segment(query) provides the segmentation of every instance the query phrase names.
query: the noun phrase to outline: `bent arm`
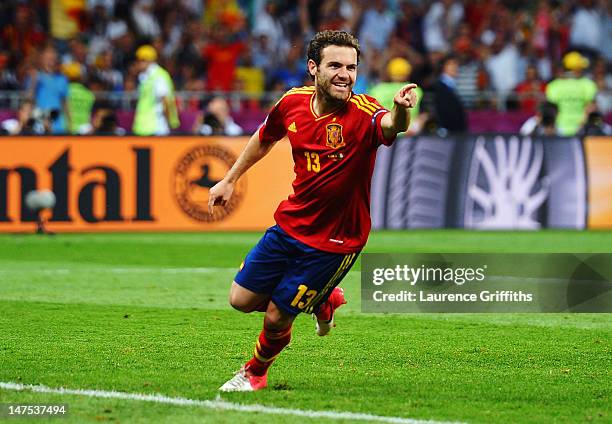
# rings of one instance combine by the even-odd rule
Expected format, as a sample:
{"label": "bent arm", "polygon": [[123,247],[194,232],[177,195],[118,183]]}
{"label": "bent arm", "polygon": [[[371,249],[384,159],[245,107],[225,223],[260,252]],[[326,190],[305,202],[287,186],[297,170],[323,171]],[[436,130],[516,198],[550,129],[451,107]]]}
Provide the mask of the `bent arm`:
{"label": "bent arm", "polygon": [[170,103],[169,105],[170,100],[167,95],[162,97],[163,113],[165,118],[168,123],[170,124],[171,120]]}
{"label": "bent arm", "polygon": [[394,105],[390,113],[385,114],[381,121],[381,125],[384,137],[389,139],[395,136],[399,133],[404,132],[408,129],[410,122],[410,108],[413,108],[417,103],[417,96],[415,90],[417,86],[416,84],[407,84],[398,91],[394,97]]}
{"label": "bent arm", "polygon": [[228,182],[233,184],[252,166],[264,157],[277,142],[269,143],[261,143],[259,136],[259,131],[256,131],[251,137],[241,154],[224,178]]}
{"label": "bent arm", "polygon": [[261,143],[258,130],[251,137],[244,149],[232,167],[227,173],[222,180],[210,189],[208,205],[209,209],[209,213],[213,214],[213,207],[216,205],[225,205],[233,193],[234,185],[243,174],[252,166],[264,157],[277,142],[267,143]]}

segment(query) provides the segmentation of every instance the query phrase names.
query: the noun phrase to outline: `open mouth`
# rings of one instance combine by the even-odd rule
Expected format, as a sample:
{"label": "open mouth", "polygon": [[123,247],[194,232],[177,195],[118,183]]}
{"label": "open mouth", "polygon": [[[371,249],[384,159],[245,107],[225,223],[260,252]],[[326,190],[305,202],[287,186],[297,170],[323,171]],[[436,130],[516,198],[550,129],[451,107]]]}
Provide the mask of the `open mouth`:
{"label": "open mouth", "polygon": [[347,83],[333,83],[332,85],[339,90],[344,91],[348,89],[349,88],[349,84]]}

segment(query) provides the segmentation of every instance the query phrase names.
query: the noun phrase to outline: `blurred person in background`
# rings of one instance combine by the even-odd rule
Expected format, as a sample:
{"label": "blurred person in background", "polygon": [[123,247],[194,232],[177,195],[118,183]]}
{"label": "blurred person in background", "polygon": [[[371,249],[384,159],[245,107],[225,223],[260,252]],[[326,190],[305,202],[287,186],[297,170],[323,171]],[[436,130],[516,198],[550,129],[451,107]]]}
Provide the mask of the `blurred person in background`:
{"label": "blurred person in background", "polygon": [[[179,65],[179,74],[175,78],[177,91],[187,91],[193,93],[203,93],[205,90],[205,82],[202,76],[198,71],[197,65],[189,62],[184,62]],[[201,101],[200,96],[181,97],[177,97],[180,99],[181,110],[191,110],[196,111],[200,109],[200,103]]]}
{"label": "blurred person in background", "polygon": [[491,85],[498,96],[499,105],[504,107],[508,96],[514,89],[522,77],[519,74],[519,51],[514,41],[506,34],[502,32],[497,32],[491,47],[491,53],[484,61],[487,72],[490,78]]}
{"label": "blurred person in background", "polygon": [[99,120],[93,132],[94,135],[111,136],[120,136],[125,134],[125,131],[118,126],[118,122],[116,114],[112,110],[111,112],[101,115]]}
{"label": "blurred person in background", "polygon": [[386,48],[388,40],[395,28],[396,15],[386,7],[385,0],[374,0],[370,3],[365,5],[359,29],[359,38],[361,41],[361,47],[364,53],[371,49],[375,49],[381,51]]}
{"label": "blurred person in background", "polygon": [[[393,108],[393,95],[409,81],[412,70],[412,66],[406,59],[399,57],[394,57],[387,64],[386,71],[387,79],[374,85],[370,90],[368,94],[377,99],[383,107],[389,110]],[[416,87],[414,91],[417,97],[417,102],[410,110],[410,114],[411,118],[409,127],[405,134],[409,136],[413,136],[419,134],[427,118],[427,114],[419,114],[420,102],[423,97],[423,92],[420,87]]]}
{"label": "blurred person in background", "polygon": [[113,37],[110,37],[112,51],[113,53],[113,68],[121,70],[124,72],[128,69],[134,58],[134,52],[136,44],[135,41],[135,34],[129,30],[127,26],[125,28],[117,27],[119,31],[113,33]]}
{"label": "blurred person in background", "polygon": [[355,0],[333,0],[331,1],[320,1],[318,11],[318,21],[317,30],[323,30],[327,29],[336,30],[344,30],[348,32],[355,32],[358,24],[361,19],[363,11],[363,6],[362,2]]}
{"label": "blurred person in background", "polygon": [[453,44],[453,50],[457,58],[459,65],[456,79],[457,83],[457,91],[465,106],[470,108],[478,104],[480,100],[479,92],[487,88],[488,82],[488,76],[484,68],[484,64],[479,58],[477,53],[478,43],[474,41],[470,33],[469,25],[465,24],[461,24],[459,28],[459,33]]}
{"label": "blurred person in background", "polygon": [[238,125],[234,121],[230,114],[230,108],[228,103],[223,97],[217,96],[211,99],[206,108],[206,112],[199,115],[194,124],[193,133],[206,136],[211,135],[238,136],[243,134],[243,129]]}
{"label": "blurred person in background", "polygon": [[10,56],[9,52],[0,51],[0,91],[18,90],[20,89],[20,85],[15,72],[11,65],[13,61]]}
{"label": "blurred person in background", "polygon": [[51,134],[62,134],[66,133],[69,126],[70,117],[67,110],[66,98],[68,94],[68,79],[58,70],[58,57],[56,49],[52,46],[48,45],[41,50],[39,61],[39,67],[31,70],[26,85],[27,97],[34,99],[36,108],[46,117],[51,120]]}
{"label": "blurred person in background", "polygon": [[67,41],[68,51],[60,57],[60,63],[63,64],[74,63],[80,66],[81,77],[86,78],[88,75],[88,69],[87,64],[89,63],[88,58],[88,45],[86,37],[78,36]]}
{"label": "blurred person in background", "polygon": [[267,42],[271,50],[275,52],[277,61],[284,59],[289,48],[288,37],[280,19],[280,14],[279,7],[281,3],[279,0],[266,0],[263,9],[259,10],[255,16],[253,28],[251,33],[255,38],[264,35],[267,37]]}
{"label": "blurred person in background", "polygon": [[411,47],[423,55],[426,51],[423,39],[424,14],[425,12],[424,7],[425,5],[421,3],[414,3],[408,0],[402,0],[399,5],[400,9],[396,22],[395,29],[395,36],[407,43]]}
{"label": "blurred person in background", "polygon": [[448,55],[440,62],[440,74],[439,78],[433,85],[429,94],[430,98],[428,102],[431,112],[430,114],[434,124],[437,128],[439,134],[443,135],[447,133],[458,133],[467,132],[468,126],[467,115],[462,101],[457,91],[457,84],[456,80],[458,73],[458,68],[459,64],[457,58],[452,55]]}
{"label": "blurred person in background", "polygon": [[435,1],[430,7],[424,18],[423,31],[424,44],[428,51],[438,51],[449,52],[451,47],[451,38],[455,32],[464,15],[464,9],[462,3],[451,0]]}
{"label": "blurred person in background", "polygon": [[[602,50],[602,44],[607,41],[603,37],[604,33],[603,22],[604,11],[599,8],[595,0],[579,0],[579,5],[574,13],[570,30],[570,47],[585,54],[591,59],[595,58]],[[607,40],[608,44],[611,41]]]}
{"label": "blurred person in background", "polygon": [[272,81],[281,81],[283,85],[281,89],[282,91],[286,91],[291,88],[298,87],[303,85],[304,78],[306,75],[306,64],[302,59],[302,51],[300,47],[296,46],[290,49],[284,65],[279,66],[272,75]]}
{"label": "blurred person in background", "polygon": [[580,130],[579,133],[580,136],[607,136],[612,135],[612,126],[606,123],[603,116],[601,112],[597,110],[594,110],[587,114],[586,122]]}
{"label": "blurred person in background", "polygon": [[518,96],[518,100],[521,110],[533,113],[537,111],[538,104],[544,99],[546,84],[539,78],[537,69],[534,64],[529,64],[527,67],[525,80],[518,84],[515,90]]}
{"label": "blurred person in background", "polygon": [[69,63],[62,66],[63,72],[69,80],[67,100],[67,107],[70,117],[71,117],[69,131],[72,134],[85,134],[91,131],[91,114],[93,105],[95,100],[95,96],[89,88],[84,85],[81,72],[81,66],[77,63]]}
{"label": "blurred person in background", "polygon": [[219,23],[213,30],[211,35],[212,39],[202,50],[202,55],[207,63],[207,89],[210,91],[217,91],[228,92],[233,90],[236,69],[240,56],[247,47],[244,42],[236,38],[229,27]]}
{"label": "blurred person in background", "polygon": [[103,81],[98,78],[94,75],[89,80],[89,84],[90,88],[96,97],[92,110],[91,127],[90,133],[97,135],[123,135],[127,132],[118,125],[118,120],[116,110],[111,101],[101,95],[103,91],[106,91],[106,87]]}
{"label": "blurred person in background", "polygon": [[271,75],[274,73],[278,66],[283,66],[278,64],[277,65],[278,58],[269,41],[267,35],[263,34],[256,37],[250,38],[247,43],[251,60],[254,67],[262,70],[265,76],[265,84],[269,85],[272,81]]}
{"label": "blurred person in background", "polygon": [[154,9],[155,5],[153,0],[136,0],[131,7],[131,17],[138,35],[144,38],[151,39],[155,39],[161,35],[161,28],[158,20],[154,13]]}
{"label": "blurred person in background", "polygon": [[23,60],[42,46],[47,38],[47,34],[45,34],[44,30],[36,19],[36,16],[30,6],[26,4],[20,4],[15,7],[14,15],[7,25],[3,26],[0,32],[0,40],[4,48],[8,49],[14,56],[18,60]]}
{"label": "blurred person in background", "polygon": [[570,136],[575,135],[585,122],[588,113],[594,110],[594,102],[597,91],[597,86],[593,81],[583,76],[583,72],[589,65],[589,60],[576,51],[573,51],[566,54],[563,58],[563,65],[566,70],[565,74],[549,83],[546,89],[546,96],[547,100],[557,105],[559,112],[557,119],[557,126],[561,134],[565,136]]}
{"label": "blurred person in background", "polygon": [[139,71],[138,98],[133,126],[133,133],[140,136],[148,136],[153,135],[160,136],[170,134],[171,129],[179,128],[180,123],[175,98],[173,82],[168,72],[157,63],[157,51],[150,45],[143,45],[136,50],[137,70]]}
{"label": "blurred person in background", "polygon": [[598,90],[595,101],[598,111],[605,115],[612,112],[612,74],[606,73],[606,64],[605,59],[601,58],[597,59],[593,67],[592,78],[596,85]]}
{"label": "blurred person in background", "polygon": [[49,11],[50,33],[60,53],[66,52],[68,40],[73,39],[86,29],[86,20],[85,1],[81,0],[49,0]]}
{"label": "blurred person in background", "polygon": [[236,70],[236,86],[247,98],[243,100],[243,106],[252,109],[256,109],[259,107],[261,98],[264,96],[265,86],[265,80],[266,76],[261,68],[254,66],[250,50],[246,50],[245,54],[242,57],[239,65]]}
{"label": "blurred person in background", "polygon": [[603,31],[602,38],[604,41],[601,47],[602,56],[608,63],[612,63],[612,43],[608,41],[612,40],[612,2],[609,1],[604,2],[602,19],[603,23]]}
{"label": "blurred person in background", "polygon": [[0,134],[5,135],[44,135],[46,132],[45,125],[41,120],[34,117],[34,105],[33,101],[29,99],[25,99],[21,103],[17,112],[16,118],[6,119],[0,123]]}
{"label": "blurred person in background", "polygon": [[560,135],[556,125],[556,121],[558,113],[558,109],[556,104],[544,100],[538,107],[535,115],[529,118],[521,127],[519,131],[520,134],[526,136],[555,136]]}
{"label": "blurred person in background", "polygon": [[108,91],[112,91],[119,92],[123,90],[123,75],[121,71],[113,67],[113,55],[112,50],[108,49],[98,54],[94,62],[94,66],[91,73],[99,79],[103,81]]}
{"label": "blurred person in background", "polygon": [[88,20],[89,24],[87,30],[84,35],[87,37],[88,53],[89,62],[92,62],[101,52],[110,49],[110,40],[107,33],[113,11],[104,6],[103,2],[88,2]]}

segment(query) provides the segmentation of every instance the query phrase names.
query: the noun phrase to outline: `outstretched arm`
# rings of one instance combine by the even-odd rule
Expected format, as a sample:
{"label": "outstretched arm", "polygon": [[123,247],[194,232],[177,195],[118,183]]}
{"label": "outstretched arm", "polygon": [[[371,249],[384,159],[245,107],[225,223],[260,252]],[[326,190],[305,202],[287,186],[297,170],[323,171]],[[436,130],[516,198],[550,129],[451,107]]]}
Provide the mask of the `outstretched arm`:
{"label": "outstretched arm", "polygon": [[393,137],[399,133],[406,131],[408,129],[410,122],[410,113],[409,109],[415,107],[418,101],[415,89],[418,85],[411,83],[401,88],[394,96],[394,106],[390,113],[385,114],[381,121],[381,125],[384,137],[388,139]]}
{"label": "outstretched arm", "polygon": [[243,174],[253,165],[265,156],[270,150],[276,142],[261,144],[259,137],[259,131],[256,131],[251,137],[244,149],[232,167],[221,181],[210,189],[208,203],[209,213],[212,214],[214,205],[225,205],[233,193],[234,185],[239,178]]}

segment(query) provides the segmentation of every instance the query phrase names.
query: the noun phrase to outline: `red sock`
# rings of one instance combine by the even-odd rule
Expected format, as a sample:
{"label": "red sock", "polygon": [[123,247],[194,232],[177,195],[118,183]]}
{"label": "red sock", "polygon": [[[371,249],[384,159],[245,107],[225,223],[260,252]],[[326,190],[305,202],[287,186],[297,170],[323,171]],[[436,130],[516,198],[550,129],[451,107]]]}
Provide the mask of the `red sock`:
{"label": "red sock", "polygon": [[267,370],[284,347],[289,344],[291,337],[291,325],[283,330],[276,330],[267,328],[264,322],[264,327],[260,334],[255,350],[253,358],[246,363],[246,368],[255,375],[260,376],[266,374]]}

